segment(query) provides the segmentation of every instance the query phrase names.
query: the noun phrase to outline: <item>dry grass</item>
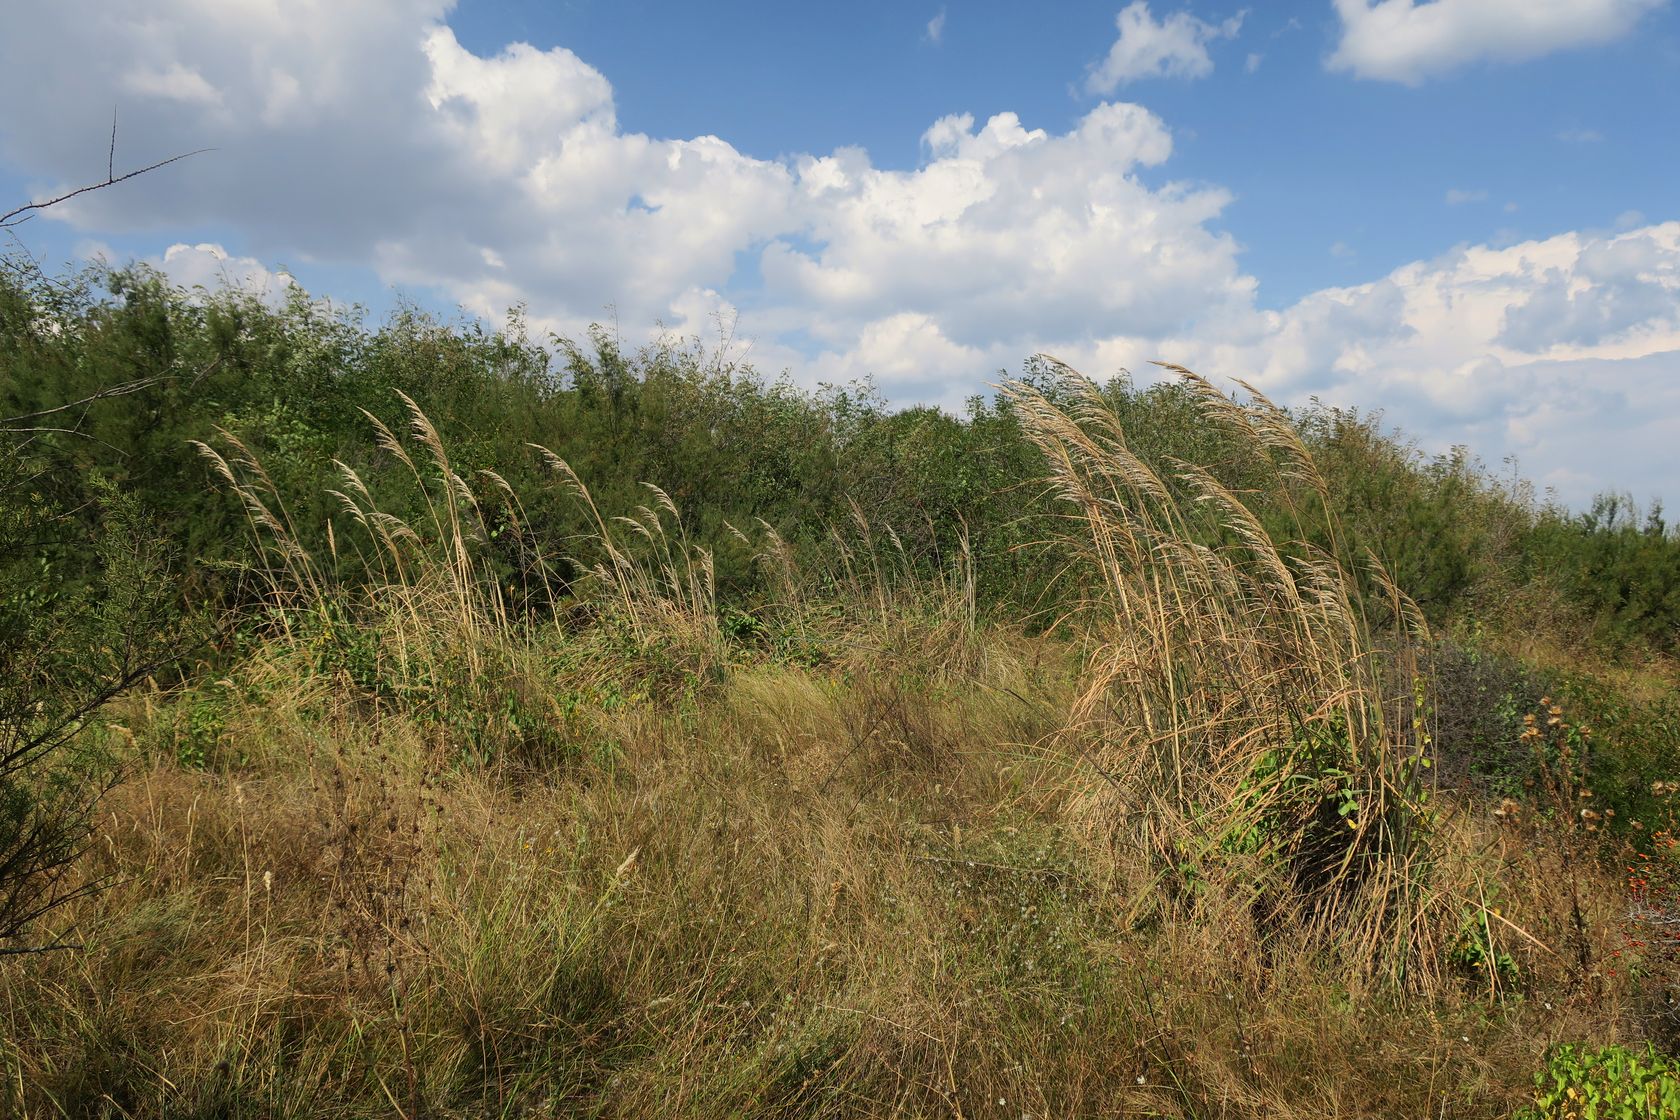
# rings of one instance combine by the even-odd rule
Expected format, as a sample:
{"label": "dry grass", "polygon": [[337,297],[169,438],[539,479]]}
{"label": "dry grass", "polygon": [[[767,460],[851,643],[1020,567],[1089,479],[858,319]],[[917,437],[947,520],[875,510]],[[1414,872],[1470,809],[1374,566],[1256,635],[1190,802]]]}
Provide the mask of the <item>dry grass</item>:
{"label": "dry grass", "polygon": [[[1169,482],[1133,458],[1092,397],[1076,416],[1016,388],[1092,548],[1091,606],[1048,638],[979,623],[965,557],[932,586],[895,567],[890,534],[861,517],[836,539],[838,602],[817,611],[768,531],[761,551],[782,573],[775,623],[824,655],[812,664],[732,646],[722,637],[706,565],[662,496],[628,525],[596,517],[596,604],[587,626],[520,625],[476,564],[475,498],[415,411],[435,513],[423,532],[382,517],[374,496],[346,481],[373,587],[349,605],[292,541],[278,497],[248,454],[219,459],[263,534],[284,619],[220,687],[214,748],[183,766],[180,744],[195,695],[141,697],[110,713],[113,741],[130,743],[131,775],[109,798],[78,874],[110,883],[63,913],[82,949],[0,962],[0,1113],[25,1117],[681,1116],[1228,1117],[1506,1116],[1552,1040],[1611,1040],[1628,1031],[1637,984],[1606,967],[1623,901],[1579,830],[1430,795],[1415,766],[1424,746],[1404,645],[1370,623],[1334,553],[1271,544],[1211,477],[1187,465]],[[1207,397],[1216,417],[1252,428],[1306,518],[1313,477],[1263,404],[1248,412]],[[1323,805],[1358,805],[1327,823]],[[382,427],[391,454],[413,453]]]}
{"label": "dry grass", "polygon": [[1063,368],[1060,405],[1034,387],[1015,382],[1006,388],[1047,459],[1061,500],[1070,507],[1090,570],[1090,594],[1075,623],[1094,645],[1068,728],[1109,782],[1093,789],[1093,827],[1147,855],[1149,881],[1203,906],[1208,894],[1240,894],[1254,922],[1269,930],[1296,925],[1310,939],[1335,946],[1352,974],[1384,973],[1429,988],[1440,947],[1432,941],[1425,687],[1411,641],[1428,636],[1419,611],[1378,571],[1392,602],[1364,603],[1329,506],[1327,488],[1289,419],[1255,391],[1245,408],[1184,369],[1209,425],[1227,429],[1266,477],[1262,499],[1287,518],[1287,537],[1267,528],[1254,496],[1235,493],[1200,465],[1176,461],[1156,466],[1138,457],[1096,385]]}
{"label": "dry grass", "polygon": [[[686,712],[631,705],[610,718],[620,749],[613,768],[524,775],[453,765],[433,726],[316,698],[267,706],[261,768],[213,774],[159,760],[141,769],[111,797],[84,871],[116,882],[69,913],[84,950],[0,964],[9,1111],[32,1116],[670,1115],[1235,1116],[1501,1115],[1517,1099],[1548,1040],[1614,1034],[1629,988],[1555,959],[1571,921],[1553,849],[1488,818],[1453,814],[1438,839],[1499,895],[1502,919],[1541,931],[1546,950],[1497,925],[1495,943],[1522,963],[1521,991],[1492,991],[1474,969],[1432,997],[1348,985],[1308,946],[1259,940],[1245,916],[1208,908],[1192,921],[1138,921],[1128,886],[1139,874],[1079,830],[1081,766],[1049,745],[1074,684],[1068,674],[1035,673],[1020,639],[997,640],[993,679],[927,693],[914,666],[848,662],[824,672],[768,667],[746,671]],[[1614,883],[1576,871],[1596,963],[1613,928]],[[1001,688],[1043,698],[1038,706],[998,700]]]}

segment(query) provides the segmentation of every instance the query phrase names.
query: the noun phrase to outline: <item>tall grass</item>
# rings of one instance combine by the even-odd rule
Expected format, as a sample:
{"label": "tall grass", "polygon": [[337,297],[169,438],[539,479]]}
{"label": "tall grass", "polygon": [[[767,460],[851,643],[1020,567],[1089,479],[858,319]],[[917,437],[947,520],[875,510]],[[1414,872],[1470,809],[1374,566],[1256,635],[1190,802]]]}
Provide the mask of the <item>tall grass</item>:
{"label": "tall grass", "polygon": [[[1159,885],[1192,903],[1209,887],[1248,893],[1252,918],[1267,932],[1292,925],[1336,949],[1357,972],[1381,971],[1426,986],[1435,980],[1424,908],[1430,863],[1427,702],[1413,641],[1426,636],[1420,613],[1388,579],[1389,602],[1365,603],[1328,500],[1327,486],[1288,417],[1253,389],[1242,406],[1188,370],[1174,369],[1194,391],[1205,424],[1226,430],[1267,484],[1259,495],[1233,492],[1207,466],[1171,459],[1157,466],[1139,457],[1097,385],[1060,366],[1059,404],[1038,387],[1012,381],[1005,390],[1046,459],[1089,570],[1074,622],[1091,647],[1068,729],[1106,781],[1089,798],[1094,825],[1147,853]],[[1298,530],[1293,539],[1275,540],[1261,522],[1260,500],[1281,508]]]}
{"label": "tall grass", "polygon": [[[1246,463],[1146,462],[1095,388],[1067,370],[1053,393],[1010,384],[1007,397],[1045,459],[1080,567],[1068,572],[1075,608],[1047,633],[982,615],[966,543],[928,574],[864,508],[832,528],[827,562],[803,568],[770,524],[737,534],[770,576],[751,611],[718,607],[712,562],[665,491],[615,520],[561,457],[531,448],[585,514],[586,533],[543,540],[500,473],[462,472],[414,402],[403,426],[366,418],[425,517],[395,518],[395,502],[341,463],[329,482],[342,510],[322,555],[304,548],[286,496],[248,448],[226,432],[200,451],[246,509],[270,606],[216,686],[145,695],[110,711],[100,733],[129,750],[133,776],[113,793],[77,875],[113,885],[69,905],[83,951],[0,966],[0,1114],[28,1117],[1021,1116],[1151,1115],[1185,1117],[1504,1116],[1519,1104],[1551,1038],[1625,1038],[1639,985],[1605,967],[1618,927],[1619,884],[1585,856],[1573,778],[1552,812],[1502,818],[1429,781],[1429,688],[1416,652],[1422,626],[1401,594],[1366,602],[1307,450],[1263,397],[1240,405],[1187,373],[1206,420],[1237,435]],[[496,533],[519,535],[520,570],[496,565]],[[182,751],[182,728],[213,727],[209,748]],[[1220,480],[1265,477],[1263,493]]]}
{"label": "tall grass", "polygon": [[[394,696],[456,694],[468,706],[497,703],[492,693],[530,670],[544,640],[562,640],[579,611],[624,636],[633,652],[657,646],[696,670],[716,661],[721,646],[711,554],[688,540],[680,513],[665,492],[650,486],[651,501],[627,517],[603,517],[589,489],[565,461],[547,449],[533,445],[555,481],[585,511],[593,532],[557,542],[529,531],[520,497],[498,471],[481,469],[470,480],[457,471],[434,425],[415,402],[403,395],[408,414],[405,436],[373,414],[364,414],[379,449],[400,463],[425,520],[407,521],[382,507],[381,497],[351,466],[335,460],[336,484],[329,491],[340,504],[344,530],[327,527],[328,557],[303,548],[284,496],[256,456],[234,434],[217,431],[226,452],[202,441],[195,445],[246,510],[274,623],[294,643],[326,653],[326,663],[342,663],[348,652],[361,680],[390,679]],[[490,542],[501,533],[515,537],[526,563],[514,574],[499,570]],[[492,520],[483,495],[494,495],[498,517]],[[554,719],[554,711],[537,711],[536,721]]]}

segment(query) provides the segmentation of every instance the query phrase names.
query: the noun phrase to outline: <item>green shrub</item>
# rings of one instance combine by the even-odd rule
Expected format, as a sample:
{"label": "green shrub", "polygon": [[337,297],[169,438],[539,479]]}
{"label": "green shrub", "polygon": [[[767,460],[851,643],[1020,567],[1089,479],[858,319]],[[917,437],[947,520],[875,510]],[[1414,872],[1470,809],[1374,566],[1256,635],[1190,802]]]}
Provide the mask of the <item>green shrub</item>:
{"label": "green shrub", "polygon": [[38,541],[76,535],[74,523],[53,502],[50,473],[26,454],[27,443],[0,429],[0,551],[0,752],[0,954],[16,950],[15,942],[65,899],[67,875],[87,836],[89,816],[111,770],[90,726],[106,702],[164,666],[176,653],[168,552],[135,498],[108,486],[97,489],[97,532],[81,542],[91,561],[91,580],[74,583],[32,546]]}
{"label": "green shrub", "polygon": [[1642,1052],[1614,1044],[1594,1051],[1583,1046],[1567,1044],[1552,1050],[1542,1071],[1536,1074],[1534,1104],[1518,1113],[1518,1120],[1667,1120],[1680,1115],[1680,1065],[1648,1044]]}

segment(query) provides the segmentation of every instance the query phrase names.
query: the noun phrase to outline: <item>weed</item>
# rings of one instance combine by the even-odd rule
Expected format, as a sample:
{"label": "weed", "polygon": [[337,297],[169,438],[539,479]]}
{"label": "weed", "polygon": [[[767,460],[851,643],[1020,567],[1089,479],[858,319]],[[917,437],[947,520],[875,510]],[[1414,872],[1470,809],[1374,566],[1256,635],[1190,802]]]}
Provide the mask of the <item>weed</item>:
{"label": "weed", "polygon": [[1562,1045],[1549,1053],[1544,1069],[1535,1076],[1536,1089],[1533,1104],[1518,1113],[1519,1120],[1569,1120],[1591,1118],[1599,1120],[1649,1120],[1680,1115],[1680,1064],[1659,1054],[1649,1045],[1641,1051],[1614,1045],[1595,1050],[1575,1045]]}

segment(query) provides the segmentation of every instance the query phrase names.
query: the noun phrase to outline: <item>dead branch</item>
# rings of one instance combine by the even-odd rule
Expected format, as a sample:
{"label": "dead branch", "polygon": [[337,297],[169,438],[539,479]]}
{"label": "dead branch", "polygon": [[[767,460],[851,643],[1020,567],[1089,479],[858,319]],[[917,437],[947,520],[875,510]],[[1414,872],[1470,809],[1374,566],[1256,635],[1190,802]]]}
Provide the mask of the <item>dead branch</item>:
{"label": "dead branch", "polygon": [[114,158],[117,128],[117,123],[114,113],[108,156],[107,178],[103,181],[82,186],[52,198],[23,205],[0,215],[0,229],[12,228],[30,220],[39,212],[84,194],[110,187],[185,159],[214,150],[212,147],[178,154],[119,176],[114,173]]}

